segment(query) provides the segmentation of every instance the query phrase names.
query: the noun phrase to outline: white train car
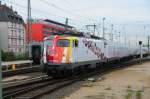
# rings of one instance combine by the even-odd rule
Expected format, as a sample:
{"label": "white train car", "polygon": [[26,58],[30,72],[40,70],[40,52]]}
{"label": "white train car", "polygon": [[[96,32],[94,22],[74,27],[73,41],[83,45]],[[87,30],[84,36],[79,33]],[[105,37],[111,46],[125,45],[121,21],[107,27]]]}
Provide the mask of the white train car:
{"label": "white train car", "polygon": [[[48,75],[55,74],[61,74],[63,71],[63,73],[67,71],[73,71],[77,69],[91,68],[95,68],[101,64],[103,63],[107,63],[114,62],[122,60],[127,60],[132,58],[135,56],[139,56],[140,52],[138,46],[137,48],[133,47],[129,47],[128,45],[124,45],[116,43],[111,42],[106,40],[105,39],[94,36],[90,36],[86,37],[83,35],[78,36],[70,35],[53,35],[45,38],[44,41],[42,66],[43,72],[47,73]],[[145,54],[147,53],[147,49],[143,49],[143,53]]]}

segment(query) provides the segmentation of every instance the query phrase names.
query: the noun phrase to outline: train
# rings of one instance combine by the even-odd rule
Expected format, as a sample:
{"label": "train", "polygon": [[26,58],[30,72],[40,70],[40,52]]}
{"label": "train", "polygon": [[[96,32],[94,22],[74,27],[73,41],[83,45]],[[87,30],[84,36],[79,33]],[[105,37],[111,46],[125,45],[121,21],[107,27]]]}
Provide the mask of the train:
{"label": "train", "polygon": [[[44,38],[43,42],[43,46],[41,64],[42,72],[50,76],[63,75],[69,75],[75,72],[86,69],[86,70],[98,68],[106,68],[102,65],[104,64],[111,63],[115,63],[121,61],[125,61],[130,60],[134,58],[136,58],[140,56],[140,53],[139,46],[137,47],[117,43],[107,40],[103,38],[88,34],[84,33],[57,33],[55,34],[54,34]],[[142,52],[144,56],[148,55],[148,49],[146,48],[142,48]]]}

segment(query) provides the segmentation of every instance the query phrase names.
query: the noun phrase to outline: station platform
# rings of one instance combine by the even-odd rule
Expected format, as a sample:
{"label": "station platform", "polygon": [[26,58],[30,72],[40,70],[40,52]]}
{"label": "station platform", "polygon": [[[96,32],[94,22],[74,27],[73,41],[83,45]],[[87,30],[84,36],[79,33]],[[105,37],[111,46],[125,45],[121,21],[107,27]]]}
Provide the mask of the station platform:
{"label": "station platform", "polygon": [[6,66],[14,64],[24,64],[28,63],[32,64],[34,62],[31,60],[24,60],[20,61],[14,61],[6,62],[2,62],[1,66],[2,64],[2,66]]}
{"label": "station platform", "polygon": [[1,66],[2,64],[2,71],[7,71],[14,70],[27,67],[31,67],[33,62],[32,60],[23,60],[19,61],[15,61],[3,62],[2,62]]}

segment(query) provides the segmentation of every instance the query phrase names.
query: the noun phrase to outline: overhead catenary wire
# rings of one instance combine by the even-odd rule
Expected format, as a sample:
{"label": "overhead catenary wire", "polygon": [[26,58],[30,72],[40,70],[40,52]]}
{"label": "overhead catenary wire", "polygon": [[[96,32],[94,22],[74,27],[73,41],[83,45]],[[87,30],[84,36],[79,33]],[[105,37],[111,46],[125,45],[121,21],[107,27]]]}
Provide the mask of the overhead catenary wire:
{"label": "overhead catenary wire", "polygon": [[96,21],[97,22],[99,20],[95,20],[91,18],[84,16],[81,15],[76,13],[62,8],[53,3],[49,2],[46,0],[39,0],[42,2],[48,5],[50,5],[55,8],[68,14],[77,16],[84,19],[85,20],[86,18],[87,21],[91,21],[95,22]]}
{"label": "overhead catenary wire", "polygon": [[[43,11],[39,9],[36,9],[32,7],[31,10],[34,10],[34,12],[32,11],[34,14],[36,12],[50,15],[57,17],[59,17],[63,19],[64,21],[66,18],[66,17],[54,14],[53,14],[49,12]],[[16,3],[15,3],[11,1],[7,0],[5,0],[5,2],[8,1],[6,2],[22,8],[26,9],[27,7],[23,5]],[[86,21],[86,22],[76,19],[70,18],[69,16],[69,20],[79,22],[81,25],[81,23],[87,25],[85,24],[89,24],[90,23]],[[52,4],[53,7],[58,9],[64,12],[64,10],[67,14],[69,12],[70,14],[74,14],[71,12],[71,13],[68,11],[66,11],[63,9],[59,7],[56,5]],[[79,17],[86,18],[82,16],[81,16]],[[87,20],[92,21],[92,20],[87,19]],[[47,4],[46,1],[45,3]],[[45,1],[47,0],[44,0]],[[33,15],[33,14],[32,13],[32,15]],[[42,0],[42,1],[43,1],[43,0]]]}
{"label": "overhead catenary wire", "polygon": [[[67,5],[70,7],[67,9],[72,9],[72,12],[73,10],[75,14],[77,10],[72,8],[74,7],[72,6],[74,6],[69,0],[63,0],[66,4]],[[95,23],[99,21],[99,20],[94,19],[87,16],[84,16],[77,13],[77,15],[80,15],[80,17],[86,18],[92,22],[93,23]]]}
{"label": "overhead catenary wire", "polygon": [[[67,18],[66,17],[54,14],[53,14],[49,12],[43,11],[39,9],[33,8],[34,7],[30,8],[34,11],[31,12],[35,11],[36,12],[45,14],[55,16],[53,17],[58,17],[63,19]],[[23,5],[16,3],[13,2],[8,0],[6,0],[4,1],[8,3],[16,6],[24,9],[27,9],[27,7]],[[69,16],[69,20],[76,22],[77,22],[84,24],[88,24],[86,22],[76,19],[70,18]],[[26,15],[25,12],[24,15]]]}
{"label": "overhead catenary wire", "polygon": [[[50,15],[58,17],[65,18],[65,17],[57,15],[44,11],[42,11],[42,10],[31,7],[31,9],[40,13],[50,14]],[[6,2],[14,5],[25,9],[28,7],[17,3],[15,3],[14,2],[7,0],[5,0]]]}
{"label": "overhead catenary wire", "polygon": [[[47,0],[39,0],[42,2],[46,1],[45,4],[46,4],[50,5],[51,3],[51,6],[61,11],[75,16],[79,16],[81,19],[81,17],[87,20],[92,21],[96,21],[96,20],[91,18],[87,18],[86,16],[79,15],[75,13],[68,10],[62,8],[52,3],[47,1]],[[34,10],[31,12],[34,13],[36,12],[42,14],[46,14],[42,16],[46,16],[46,17],[50,15],[56,17],[62,18],[64,21],[66,18],[66,17],[59,15],[55,14],[45,11],[44,11],[40,9],[34,8],[33,7],[30,9]],[[68,17],[70,21],[68,22],[76,25],[79,23],[80,25],[82,22],[82,25],[85,25],[90,23],[84,20],[76,19],[77,18]],[[2,0],[5,2],[12,4],[21,8],[27,9],[27,7],[23,5],[13,2],[9,0]],[[92,24],[96,22],[91,22]],[[34,16],[36,15],[31,14]]]}

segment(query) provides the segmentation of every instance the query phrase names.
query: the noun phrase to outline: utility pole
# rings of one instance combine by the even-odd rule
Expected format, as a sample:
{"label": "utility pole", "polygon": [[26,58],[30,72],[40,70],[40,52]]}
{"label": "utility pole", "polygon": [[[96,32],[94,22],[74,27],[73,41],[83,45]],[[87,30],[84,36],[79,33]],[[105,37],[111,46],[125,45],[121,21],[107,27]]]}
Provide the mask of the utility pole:
{"label": "utility pole", "polygon": [[142,64],[143,55],[142,48],[142,41],[139,41],[140,49],[140,64]]}
{"label": "utility pole", "polygon": [[[2,62],[1,60],[2,56],[1,49],[2,43],[1,45],[2,42],[0,38],[0,99],[2,99],[2,64],[1,66]],[[1,0],[0,3],[1,5]]]}
{"label": "utility pole", "polygon": [[124,43],[126,47],[127,44],[127,36],[125,26],[123,26],[124,39]]}
{"label": "utility pole", "polygon": [[31,1],[29,0],[27,2],[27,25],[28,39],[28,47],[29,57],[31,57],[31,46],[32,38],[31,29],[32,31],[31,26]]}
{"label": "utility pole", "polygon": [[87,30],[89,27],[93,27],[94,32],[93,30],[94,33],[92,34],[95,35],[96,27],[98,25],[93,24],[95,25],[86,25]]}
{"label": "utility pole", "polygon": [[95,34],[96,26],[94,22],[94,26],[93,24],[94,28],[94,36]]}
{"label": "utility pole", "polygon": [[111,28],[111,35],[110,39],[113,43],[113,29],[114,25],[112,23]]}
{"label": "utility pole", "polygon": [[68,29],[68,23],[69,19],[67,18],[66,17],[65,26],[65,31],[69,30]]}
{"label": "utility pole", "polygon": [[[147,38],[146,31],[146,25],[144,25],[144,30],[143,34],[145,38]],[[145,42],[148,40],[144,41]]]}
{"label": "utility pole", "polygon": [[[1,49],[2,43],[1,45],[2,41],[0,38],[0,99],[2,99],[2,64],[1,66],[2,62],[2,56]],[[0,3],[1,5],[1,0]],[[1,36],[2,36],[2,35],[1,34]]]}
{"label": "utility pole", "polygon": [[150,36],[148,36],[148,56],[150,53]]}
{"label": "utility pole", "polygon": [[2,59],[1,47],[1,43],[2,41],[0,39],[0,99],[2,99],[2,68],[1,63],[2,65],[1,57]]}
{"label": "utility pole", "polygon": [[101,24],[97,25],[96,29],[98,33],[97,36],[101,37],[100,36],[100,29],[99,29],[101,25],[99,25]]}
{"label": "utility pole", "polygon": [[103,20],[103,37],[105,40],[105,18],[106,20],[105,16],[102,20]]}
{"label": "utility pole", "polygon": [[31,2],[32,1],[28,0],[27,5],[28,6],[27,9],[27,23],[28,27],[27,25],[28,29],[27,27],[28,33],[28,43],[30,43],[32,35],[31,37]]}
{"label": "utility pole", "polygon": [[121,42],[121,32],[118,32],[119,36],[118,35],[119,39],[119,42]]}
{"label": "utility pole", "polygon": [[138,38],[136,34],[136,47],[138,44]]}

